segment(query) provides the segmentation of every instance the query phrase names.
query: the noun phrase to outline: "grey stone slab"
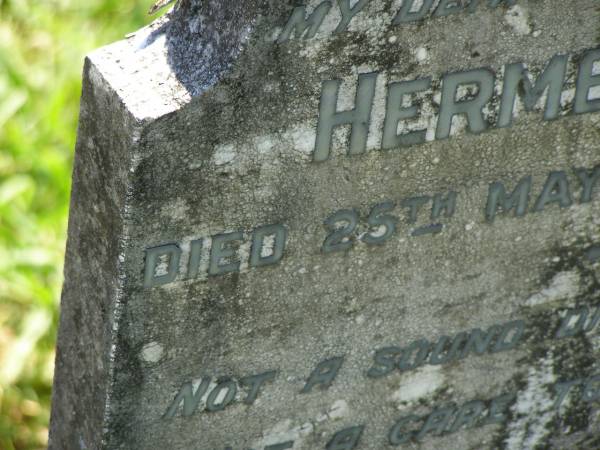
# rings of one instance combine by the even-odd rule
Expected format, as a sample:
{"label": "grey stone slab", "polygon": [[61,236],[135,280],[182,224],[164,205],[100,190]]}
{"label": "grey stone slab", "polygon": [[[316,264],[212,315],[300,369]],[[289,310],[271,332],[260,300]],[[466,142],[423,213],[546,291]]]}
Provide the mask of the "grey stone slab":
{"label": "grey stone slab", "polygon": [[50,449],[344,450],[417,449],[597,449],[600,445],[600,292],[597,285],[600,272],[600,9],[595,0],[538,0],[451,2],[373,0],[288,2],[262,1],[229,2],[183,0],[164,18],[124,40],[93,52],[86,61],[75,167],[51,425]]}

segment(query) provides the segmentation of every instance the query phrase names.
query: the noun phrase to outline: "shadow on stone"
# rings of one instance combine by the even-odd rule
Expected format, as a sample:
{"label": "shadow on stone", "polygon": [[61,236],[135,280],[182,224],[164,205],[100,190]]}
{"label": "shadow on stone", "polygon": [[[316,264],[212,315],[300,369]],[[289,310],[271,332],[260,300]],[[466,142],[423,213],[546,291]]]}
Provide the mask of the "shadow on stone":
{"label": "shadow on stone", "polygon": [[182,0],[170,13],[170,20],[151,34],[147,41],[147,46],[161,35],[166,33],[168,62],[176,77],[192,96],[197,96],[222,79],[243,49],[254,27],[261,8],[265,2],[260,0],[233,1],[213,0]]}

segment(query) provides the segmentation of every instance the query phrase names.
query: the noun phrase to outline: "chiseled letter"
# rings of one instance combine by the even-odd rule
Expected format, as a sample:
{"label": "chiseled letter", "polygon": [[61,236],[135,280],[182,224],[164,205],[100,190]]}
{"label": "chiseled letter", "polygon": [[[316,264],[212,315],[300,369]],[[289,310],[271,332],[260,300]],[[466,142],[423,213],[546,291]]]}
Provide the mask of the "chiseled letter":
{"label": "chiseled letter", "polygon": [[500,206],[505,214],[513,208],[515,209],[515,216],[520,217],[526,215],[532,181],[531,176],[526,176],[520,180],[518,184],[511,194],[507,196],[505,186],[500,182],[494,182],[489,187],[488,198],[486,208],[486,221],[493,222]]}
{"label": "chiseled letter", "polygon": [[587,379],[584,386],[582,397],[585,402],[594,402],[600,400],[600,375],[597,375]]}
{"label": "chiseled letter", "polygon": [[530,81],[529,72],[522,63],[508,64],[505,68],[504,82],[498,123],[497,127],[509,127],[512,123],[514,109],[518,90],[522,89],[522,100],[525,111],[532,111],[547,90],[547,96],[544,119],[549,120],[557,118],[560,111],[560,104],[563,85],[567,67],[568,59],[567,55],[556,55],[550,61],[547,66],[537,79],[534,84]]}
{"label": "chiseled letter", "polygon": [[290,441],[282,443],[267,446],[264,450],[284,450],[293,448],[294,442],[295,441]]}
{"label": "chiseled letter", "polygon": [[481,329],[477,328],[472,330],[464,347],[458,358],[465,358],[472,352],[478,355],[482,355],[488,351],[493,338],[502,332],[502,327],[495,325],[490,327],[485,334]]}
{"label": "chiseled letter", "polygon": [[242,403],[250,405],[254,403],[258,396],[260,392],[261,387],[268,381],[272,381],[275,377],[277,373],[276,371],[271,371],[260,374],[246,377],[239,381],[245,386],[250,386],[250,391],[247,396]]}
{"label": "chiseled letter", "polygon": [[[561,324],[555,336],[558,339],[575,336],[578,333],[584,331],[584,327],[589,314],[589,309],[586,305],[580,308],[568,310],[566,316],[562,319]],[[575,322],[572,319],[577,318]]]}
{"label": "chiseled letter", "polygon": [[[402,350],[402,355],[399,359],[397,366],[399,370],[404,371],[412,370],[424,364],[432,346],[430,342],[425,339],[421,339],[411,343],[410,345]],[[415,354],[414,359],[410,362],[414,352]]]}
{"label": "chiseled letter", "polygon": [[370,0],[358,0],[352,8],[351,5],[351,0],[337,0],[340,11],[342,16],[341,20],[336,29],[333,33],[340,33],[346,31],[347,28],[354,16],[364,9]]}
{"label": "chiseled letter", "polygon": [[319,115],[314,155],[314,161],[324,161],[329,158],[334,128],[343,125],[351,125],[351,134],[348,155],[362,154],[366,149],[368,135],[377,77],[377,72],[359,75],[354,109],[346,111],[337,111],[337,105],[340,87],[342,82],[338,80],[331,80],[323,82],[319,111]]}
{"label": "chiseled letter", "polygon": [[575,380],[571,380],[564,382],[560,382],[555,385],[554,388],[556,392],[556,398],[552,408],[559,409],[572,387],[581,383],[583,381],[580,379]]}
{"label": "chiseled letter", "polygon": [[428,433],[432,433],[436,435],[442,434],[448,427],[450,421],[455,411],[455,409],[451,407],[444,407],[435,410],[429,415],[423,427],[419,432],[415,438],[419,441],[424,439]]}
{"label": "chiseled letter", "polygon": [[367,376],[370,378],[379,378],[387,375],[395,370],[397,362],[396,361],[397,357],[402,353],[402,349],[398,347],[386,347],[376,351],[375,353],[373,366],[367,371]]}
{"label": "chiseled letter", "polygon": [[600,74],[598,70],[594,70],[594,66],[600,63],[600,49],[594,49],[585,53],[580,63],[579,68],[578,76],[576,84],[576,91],[574,107],[574,112],[577,114],[594,112],[600,110],[600,98],[589,100],[590,89],[600,86]]}
{"label": "chiseled letter", "polygon": [[518,0],[488,0],[488,4],[490,8],[494,8],[498,7],[501,3],[506,3],[506,6],[513,6],[516,2]]}
{"label": "chiseled letter", "polygon": [[415,433],[414,431],[403,432],[403,428],[411,422],[417,422],[421,419],[415,415],[411,415],[398,420],[392,428],[388,436],[389,442],[391,445],[398,446],[407,442],[414,437]]}
{"label": "chiseled letter", "polygon": [[431,220],[434,221],[438,219],[444,211],[444,216],[448,218],[453,216],[455,212],[458,193],[451,190],[445,198],[440,194],[436,194],[433,199],[433,204],[431,212]]}
{"label": "chiseled letter", "polygon": [[[181,254],[181,249],[175,243],[152,248],[146,250],[145,267],[144,287],[150,287],[167,284],[174,281],[178,273]],[[167,273],[156,276],[156,269],[162,256],[168,258],[168,266]]]}
{"label": "chiseled letter", "polygon": [[[461,114],[465,115],[471,132],[478,133],[485,131],[488,126],[483,113],[484,106],[491,100],[494,90],[494,75],[490,70],[484,69],[477,69],[468,71],[452,73],[448,74],[443,77],[441,105],[436,132],[436,139],[444,139],[450,136],[451,129],[454,116]],[[472,98],[462,100],[458,100],[459,89],[461,86],[465,87],[473,84],[477,87],[477,91]]]}
{"label": "chiseled letter", "polygon": [[571,206],[572,200],[569,188],[569,183],[565,172],[561,171],[551,172],[547,179],[542,192],[537,200],[533,210],[535,212],[540,212],[544,210],[545,206],[549,203],[559,203],[560,207],[563,208]]}
{"label": "chiseled letter", "polygon": [[593,191],[596,184],[600,178],[600,166],[597,166],[590,171],[584,168],[576,169],[575,171],[582,186],[581,203],[589,203],[592,199]]}
{"label": "chiseled letter", "polygon": [[461,0],[440,0],[438,6],[434,12],[433,17],[442,17],[450,15],[461,11],[464,7]]}
{"label": "chiseled letter", "polygon": [[488,415],[485,421],[482,425],[505,423],[504,422],[509,419],[506,413],[509,409],[511,404],[515,401],[516,395],[512,393],[508,394],[503,394],[499,396],[492,399],[489,409]]}
{"label": "chiseled letter", "polygon": [[425,91],[431,87],[431,77],[411,81],[391,83],[388,88],[388,93],[382,144],[382,149],[391,149],[396,147],[413,145],[425,142],[426,136],[426,129],[411,131],[398,135],[398,126],[401,120],[412,119],[418,116],[418,107],[414,105],[403,107],[403,102],[405,97],[415,93]]}
{"label": "chiseled letter", "polygon": [[462,427],[471,428],[475,426],[482,413],[485,409],[485,403],[479,400],[475,400],[467,403],[460,407],[455,420],[448,432],[453,433],[459,431]]}
{"label": "chiseled letter", "polygon": [[[287,237],[287,230],[285,226],[281,225],[270,225],[257,228],[254,232],[250,258],[250,267],[260,267],[277,264],[283,258]],[[267,236],[273,238],[270,254],[264,255],[265,243]]]}
{"label": "chiseled letter", "polygon": [[[209,274],[214,276],[234,272],[238,272],[240,268],[240,261],[233,260],[236,255],[236,251],[228,245],[233,242],[243,240],[243,233],[240,231],[226,234],[221,234],[213,237],[210,257]],[[223,261],[224,259],[229,261]]]}
{"label": "chiseled letter", "polygon": [[335,434],[326,446],[326,450],[352,450],[357,446],[365,426],[356,426],[354,427],[347,428]]}
{"label": "chiseled letter", "polygon": [[[212,390],[207,399],[206,406],[207,411],[212,412],[222,411],[223,409],[234,401],[237,391],[237,385],[235,381],[231,380],[227,380],[220,383]],[[224,396],[221,394],[225,392]]]}
{"label": "chiseled letter", "polygon": [[319,29],[332,6],[331,1],[327,0],[317,6],[312,13],[307,18],[305,6],[298,6],[294,9],[290,18],[286,25],[277,39],[277,43],[280,44],[290,39],[293,32],[296,38],[300,38],[304,36],[304,39],[308,39],[313,38]]}
{"label": "chiseled letter", "polygon": [[321,389],[325,389],[328,388],[336,377],[339,370],[340,369],[344,359],[343,357],[336,357],[320,362],[311,374],[301,393],[309,393],[315,385],[321,385]]}
{"label": "chiseled letter", "polygon": [[201,262],[203,245],[204,239],[198,239],[190,242],[190,255],[188,263],[188,269],[187,278],[190,279],[195,278],[199,275],[199,271]]}
{"label": "chiseled letter", "polygon": [[463,343],[467,341],[469,333],[463,332],[456,334],[452,341],[451,345],[447,346],[450,340],[447,336],[441,336],[432,351],[429,359],[429,363],[434,365],[445,364],[450,362],[460,357],[459,349]]}
{"label": "chiseled letter", "polygon": [[413,7],[415,3],[418,3],[418,0],[404,0],[401,8],[399,12],[394,19],[393,23],[396,24],[407,23],[417,21],[423,19],[428,12],[431,8],[435,0],[423,0],[421,7],[417,10],[413,12]]}
{"label": "chiseled letter", "polygon": [[183,402],[183,416],[191,416],[197,409],[201,399],[206,392],[210,384],[211,378],[202,378],[201,383],[195,391],[192,382],[184,384],[167,411],[163,417],[166,419],[174,417],[181,403]]}
{"label": "chiseled letter", "polygon": [[525,322],[521,320],[515,320],[517,321],[510,322],[503,326],[503,329],[495,345],[491,350],[492,353],[497,353],[512,350],[518,345],[525,332]]}

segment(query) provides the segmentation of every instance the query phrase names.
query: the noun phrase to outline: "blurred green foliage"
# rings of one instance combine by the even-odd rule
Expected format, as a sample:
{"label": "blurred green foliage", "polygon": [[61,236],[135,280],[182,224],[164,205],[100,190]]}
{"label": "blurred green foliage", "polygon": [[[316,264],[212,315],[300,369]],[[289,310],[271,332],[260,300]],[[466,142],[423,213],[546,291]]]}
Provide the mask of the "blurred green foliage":
{"label": "blurred green foliage", "polygon": [[69,198],[72,157],[75,142],[83,56],[92,49],[120,38],[151,20],[146,13],[153,0],[0,0],[0,450],[42,449],[46,447],[58,312]]}

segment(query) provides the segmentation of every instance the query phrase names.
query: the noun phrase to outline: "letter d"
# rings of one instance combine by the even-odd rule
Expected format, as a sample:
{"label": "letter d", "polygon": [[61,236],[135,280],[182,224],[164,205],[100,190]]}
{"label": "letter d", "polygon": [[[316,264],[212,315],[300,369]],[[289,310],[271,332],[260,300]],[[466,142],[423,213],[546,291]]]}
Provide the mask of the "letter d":
{"label": "letter d", "polygon": [[[144,287],[148,288],[173,282],[178,274],[179,268],[179,263],[181,255],[181,249],[176,244],[169,244],[151,248],[146,250],[145,266]],[[168,260],[168,269],[166,274],[156,276],[156,269],[161,256],[166,256]]]}

